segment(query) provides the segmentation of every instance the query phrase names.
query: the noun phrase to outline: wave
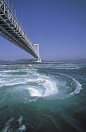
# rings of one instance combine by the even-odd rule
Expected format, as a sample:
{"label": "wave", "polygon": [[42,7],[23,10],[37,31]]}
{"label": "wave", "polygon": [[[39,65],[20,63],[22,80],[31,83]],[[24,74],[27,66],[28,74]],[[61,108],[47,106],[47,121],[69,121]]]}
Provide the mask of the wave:
{"label": "wave", "polygon": [[[10,86],[18,87],[19,90],[19,88],[24,87],[21,89],[26,90],[29,92],[29,97],[26,98],[29,98],[29,101],[34,100],[39,98],[46,99],[52,99],[50,100],[57,99],[64,99],[75,95],[76,94],[80,93],[80,91],[82,88],[81,84],[78,81],[71,77],[64,74],[57,74],[59,73],[51,74],[50,71],[47,75],[47,73],[39,72],[38,71],[36,68],[39,66],[37,65],[33,67],[31,66],[27,67],[29,68],[21,67],[25,69],[8,70],[8,71],[6,70],[2,73],[0,73],[0,87],[7,86],[9,87]],[[22,72],[26,72],[26,75],[21,75]],[[13,74],[12,73],[14,72],[18,73],[17,75]],[[10,72],[11,74],[9,76],[8,72]],[[66,67],[69,67],[69,65],[66,65]],[[73,66],[74,65],[71,65],[71,69]],[[58,69],[58,66],[57,67]],[[21,84],[21,87],[20,86]]]}
{"label": "wave", "polygon": [[[58,88],[56,87],[56,83],[54,82],[49,81],[51,80],[41,79],[42,80],[38,79],[38,85],[39,85],[41,86],[37,88],[37,86],[34,86],[34,88],[32,87],[28,88],[29,91],[31,96],[44,97],[49,96],[53,94],[56,94],[58,92]],[[35,81],[37,82],[36,79]]]}
{"label": "wave", "polygon": [[[80,93],[81,89],[82,91],[82,86],[78,81],[71,77],[63,74],[58,74],[56,78],[56,76],[51,76],[51,77],[49,76],[41,75],[41,78],[39,75],[38,79],[30,79],[29,81],[31,82],[31,86],[26,88],[29,92],[30,96],[31,97],[34,97],[35,101],[39,99],[38,98],[40,98],[48,100],[64,99],[65,99],[69,97],[74,96],[76,94]],[[31,103],[31,98],[30,98],[29,102],[30,101]],[[32,99],[32,101],[34,101],[33,98]],[[36,96],[37,98],[35,98]]]}

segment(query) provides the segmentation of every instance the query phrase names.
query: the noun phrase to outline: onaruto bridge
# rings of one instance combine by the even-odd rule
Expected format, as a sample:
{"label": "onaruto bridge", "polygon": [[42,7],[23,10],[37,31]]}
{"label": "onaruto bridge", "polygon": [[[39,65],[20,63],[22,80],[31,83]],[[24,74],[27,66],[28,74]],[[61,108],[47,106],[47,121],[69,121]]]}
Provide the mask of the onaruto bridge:
{"label": "onaruto bridge", "polygon": [[13,43],[24,50],[29,53],[34,57],[37,62],[41,62],[40,56],[39,53],[39,44],[32,44],[32,43],[29,38],[24,29],[20,20],[18,16],[11,0],[0,0],[0,35]]}

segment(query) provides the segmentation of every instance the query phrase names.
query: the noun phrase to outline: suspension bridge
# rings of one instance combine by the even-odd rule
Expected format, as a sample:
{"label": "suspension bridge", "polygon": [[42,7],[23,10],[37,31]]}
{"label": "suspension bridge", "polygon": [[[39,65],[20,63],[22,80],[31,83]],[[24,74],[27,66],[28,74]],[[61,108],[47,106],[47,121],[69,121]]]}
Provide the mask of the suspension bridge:
{"label": "suspension bridge", "polygon": [[24,50],[30,54],[35,58],[36,62],[41,62],[41,59],[39,53],[39,44],[32,44],[32,43],[29,38],[24,29],[21,22],[15,9],[11,0],[0,0],[0,35],[11,42]]}

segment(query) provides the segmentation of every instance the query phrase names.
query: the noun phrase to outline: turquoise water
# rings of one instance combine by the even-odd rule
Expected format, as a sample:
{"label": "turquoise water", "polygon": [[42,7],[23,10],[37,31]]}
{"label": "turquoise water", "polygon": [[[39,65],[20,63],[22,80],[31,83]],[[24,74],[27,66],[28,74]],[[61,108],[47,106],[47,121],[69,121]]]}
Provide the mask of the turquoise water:
{"label": "turquoise water", "polygon": [[0,65],[0,132],[24,132],[22,131],[31,132],[70,132],[68,131],[75,132],[85,132],[86,130],[86,63],[52,63],[48,64],[39,64],[17,65]]}

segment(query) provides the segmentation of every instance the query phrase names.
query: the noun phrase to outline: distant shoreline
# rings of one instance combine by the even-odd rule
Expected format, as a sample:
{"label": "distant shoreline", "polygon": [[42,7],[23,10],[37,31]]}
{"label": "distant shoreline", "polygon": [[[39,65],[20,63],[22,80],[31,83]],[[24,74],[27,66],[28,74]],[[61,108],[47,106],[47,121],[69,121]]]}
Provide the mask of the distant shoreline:
{"label": "distant shoreline", "polygon": [[34,63],[32,59],[19,59],[21,60],[10,61],[0,60],[0,65],[12,65],[21,64],[19,65],[24,64],[60,64],[71,63],[75,64],[74,63],[76,64],[77,63],[86,63],[86,59],[74,60],[69,60],[55,61],[50,60],[52,61],[42,61],[41,63],[35,62]]}

